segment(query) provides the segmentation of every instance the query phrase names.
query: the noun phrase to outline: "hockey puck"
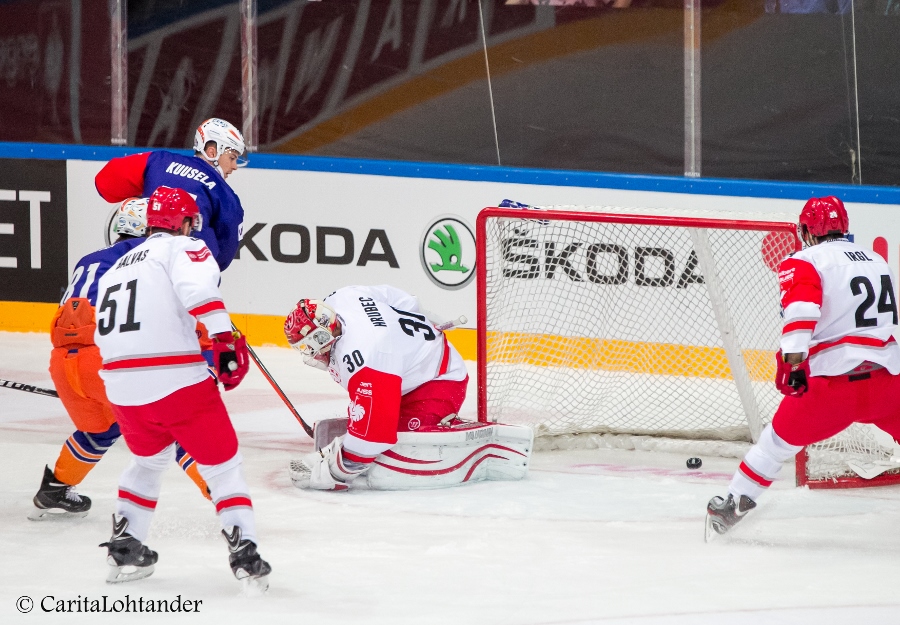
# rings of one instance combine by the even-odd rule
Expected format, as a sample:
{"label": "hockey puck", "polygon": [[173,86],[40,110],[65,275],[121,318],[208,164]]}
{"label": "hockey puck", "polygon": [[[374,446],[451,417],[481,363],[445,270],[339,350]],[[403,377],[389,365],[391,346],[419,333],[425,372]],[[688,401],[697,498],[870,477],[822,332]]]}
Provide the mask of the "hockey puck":
{"label": "hockey puck", "polygon": [[699,469],[702,465],[702,460],[697,457],[692,457],[687,460],[686,465],[688,469]]}

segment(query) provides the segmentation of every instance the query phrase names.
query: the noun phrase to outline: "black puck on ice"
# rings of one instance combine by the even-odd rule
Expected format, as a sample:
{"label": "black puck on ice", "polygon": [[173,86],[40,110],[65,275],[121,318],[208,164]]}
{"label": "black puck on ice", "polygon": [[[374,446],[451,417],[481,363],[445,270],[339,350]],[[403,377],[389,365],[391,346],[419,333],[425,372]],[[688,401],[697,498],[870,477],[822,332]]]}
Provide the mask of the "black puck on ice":
{"label": "black puck on ice", "polygon": [[699,469],[702,465],[702,460],[697,457],[692,457],[687,460],[686,465],[688,469]]}

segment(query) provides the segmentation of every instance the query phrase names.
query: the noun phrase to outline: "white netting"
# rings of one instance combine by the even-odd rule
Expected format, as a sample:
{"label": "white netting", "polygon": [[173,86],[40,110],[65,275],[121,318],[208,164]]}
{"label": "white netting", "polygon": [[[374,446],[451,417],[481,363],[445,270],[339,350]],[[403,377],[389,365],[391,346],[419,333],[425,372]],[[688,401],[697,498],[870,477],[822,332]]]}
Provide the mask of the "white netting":
{"label": "white netting", "polygon": [[[795,248],[792,223],[742,230],[731,224],[679,219],[678,224],[593,222],[594,215],[548,211],[520,217],[487,217],[483,242],[486,257],[483,305],[486,314],[485,337],[487,348],[487,419],[531,425],[538,436],[589,433],[637,434],[693,439],[750,440],[750,433],[770,421],[781,398],[773,382],[781,324],[776,264]],[[836,474],[830,469],[821,477],[817,468],[851,448],[864,455],[879,445],[848,430],[848,434],[823,444],[824,454],[811,450],[810,475],[814,480]]]}

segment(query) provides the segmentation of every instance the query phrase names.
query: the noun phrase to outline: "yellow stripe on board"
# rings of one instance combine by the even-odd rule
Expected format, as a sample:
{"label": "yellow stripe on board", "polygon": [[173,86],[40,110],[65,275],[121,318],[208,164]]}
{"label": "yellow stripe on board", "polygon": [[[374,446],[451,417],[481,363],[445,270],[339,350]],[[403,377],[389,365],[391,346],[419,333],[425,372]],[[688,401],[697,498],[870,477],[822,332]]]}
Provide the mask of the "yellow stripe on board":
{"label": "yellow stripe on board", "polygon": [[[635,373],[728,379],[732,377],[723,348],[710,347],[518,333],[492,333],[488,334],[488,360],[493,363],[524,364],[535,366],[553,366]],[[29,332],[49,332],[50,324],[58,306],[50,303],[0,302],[0,331]],[[236,327],[244,333],[251,345],[288,347],[283,331],[284,316],[233,313],[231,317]],[[744,355],[750,378],[755,381],[771,381],[775,376],[774,352],[765,350],[745,350]],[[477,360],[476,330],[456,328],[446,332],[448,339],[466,360]]]}
{"label": "yellow stripe on board", "polygon": [[[727,379],[733,378],[724,349],[715,347],[557,336],[506,332],[502,333],[488,333],[487,356],[490,363],[525,364],[535,366],[562,367],[634,373]],[[750,378],[755,381],[770,381],[775,376],[774,352],[765,350],[744,350],[744,356]]]}
{"label": "yellow stripe on board", "polygon": [[[0,302],[0,331],[49,333],[50,325],[58,307],[56,303]],[[289,347],[283,332],[284,316],[232,313],[231,318],[236,327],[247,336],[248,342],[254,346],[272,345],[282,347]],[[454,329],[446,332],[448,339],[466,360],[476,360],[476,332],[471,329]]]}

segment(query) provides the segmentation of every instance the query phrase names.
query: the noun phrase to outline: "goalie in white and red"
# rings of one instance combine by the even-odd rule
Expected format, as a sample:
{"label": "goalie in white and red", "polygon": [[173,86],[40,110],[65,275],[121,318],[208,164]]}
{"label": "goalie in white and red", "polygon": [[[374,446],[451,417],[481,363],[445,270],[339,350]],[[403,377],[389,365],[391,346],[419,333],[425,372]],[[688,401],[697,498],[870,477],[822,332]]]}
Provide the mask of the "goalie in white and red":
{"label": "goalie in white and red", "polygon": [[794,457],[804,446],[830,438],[856,422],[876,425],[897,440],[900,436],[900,350],[894,338],[899,323],[892,271],[880,256],[849,241],[849,220],[842,202],[837,197],[811,198],[802,209],[798,230],[806,248],[783,260],[778,270],[784,323],[777,360],[776,387],[785,395],[771,422],[742,461],[731,482],[727,498],[715,497],[708,504],[707,539],[726,532],[756,505],[756,500],[772,483],[784,462]]}
{"label": "goalie in white and red", "polygon": [[319,421],[315,428],[317,453],[291,463],[290,474],[296,487],[343,491],[361,475],[370,487],[384,489],[434,488],[488,479],[519,479],[527,473],[533,433],[526,427],[461,421],[457,416],[467,393],[468,375],[463,359],[438,326],[421,313],[417,298],[399,289],[386,285],[344,287],[322,301],[302,299],[284,322],[287,341],[304,355],[305,364],[329,371],[333,379],[347,390],[351,399],[346,418]]}

